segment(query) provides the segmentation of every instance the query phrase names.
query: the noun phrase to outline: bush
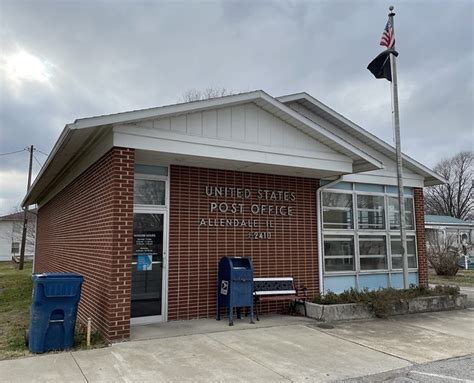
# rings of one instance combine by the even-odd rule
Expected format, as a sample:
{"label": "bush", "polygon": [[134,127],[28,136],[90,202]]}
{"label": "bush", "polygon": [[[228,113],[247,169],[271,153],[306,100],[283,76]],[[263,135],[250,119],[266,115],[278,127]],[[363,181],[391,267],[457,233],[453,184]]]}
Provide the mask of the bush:
{"label": "bush", "polygon": [[324,305],[339,304],[356,303],[368,305],[374,312],[377,317],[386,318],[396,309],[397,305],[404,304],[407,300],[419,297],[430,296],[458,295],[460,290],[458,286],[437,286],[433,288],[412,285],[409,289],[402,290],[390,288],[375,290],[371,291],[367,289],[360,291],[354,289],[346,290],[340,294],[336,294],[330,291],[324,295],[318,294],[312,302]]}
{"label": "bush", "polygon": [[455,276],[459,269],[458,262],[460,258],[461,250],[459,246],[456,246],[456,239],[454,235],[442,235],[436,232],[429,236],[429,240],[427,246],[427,257],[430,264],[435,270],[437,275],[450,276]]}

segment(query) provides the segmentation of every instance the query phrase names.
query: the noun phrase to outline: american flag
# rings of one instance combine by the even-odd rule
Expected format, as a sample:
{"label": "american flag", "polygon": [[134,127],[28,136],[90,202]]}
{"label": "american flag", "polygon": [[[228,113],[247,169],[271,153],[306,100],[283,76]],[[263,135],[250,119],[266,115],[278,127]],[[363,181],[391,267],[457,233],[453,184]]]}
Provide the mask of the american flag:
{"label": "american flag", "polygon": [[395,39],[390,19],[388,20],[381,38],[380,44],[381,46],[385,46],[389,49],[393,48],[395,43]]}

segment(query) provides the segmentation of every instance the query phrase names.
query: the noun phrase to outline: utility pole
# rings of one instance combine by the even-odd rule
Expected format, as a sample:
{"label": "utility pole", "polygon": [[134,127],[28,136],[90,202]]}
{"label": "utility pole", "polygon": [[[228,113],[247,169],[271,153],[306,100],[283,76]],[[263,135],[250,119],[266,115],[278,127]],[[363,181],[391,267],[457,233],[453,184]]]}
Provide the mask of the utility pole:
{"label": "utility pole", "polygon": [[[406,240],[405,205],[402,171],[402,158],[401,147],[400,128],[399,113],[398,92],[396,63],[396,57],[394,54],[390,54],[390,59],[392,82],[391,80],[392,100],[392,119],[394,130],[396,153],[397,175],[399,210],[400,238],[403,266],[403,279],[404,289],[409,289],[408,257]],[[395,17],[394,7],[390,5],[389,9],[390,13],[388,14],[390,21],[393,35],[395,35],[394,22],[394,15]]]}
{"label": "utility pole", "polygon": [[[23,227],[21,245],[19,265],[19,270],[23,270],[24,266],[24,261],[26,241],[27,230],[28,220],[28,204],[24,209],[24,214]],[[34,145],[31,145],[29,149],[30,154],[29,165],[28,180],[27,187],[27,194],[31,185],[32,163],[33,157]]]}

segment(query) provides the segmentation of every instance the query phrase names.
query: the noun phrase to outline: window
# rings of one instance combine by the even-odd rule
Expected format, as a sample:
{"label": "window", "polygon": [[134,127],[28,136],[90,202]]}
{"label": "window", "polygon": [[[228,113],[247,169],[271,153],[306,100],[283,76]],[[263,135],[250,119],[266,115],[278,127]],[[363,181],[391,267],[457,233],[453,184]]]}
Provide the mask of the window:
{"label": "window", "polygon": [[135,166],[135,173],[138,174],[143,174],[159,176],[167,177],[168,175],[168,167],[164,166],[147,165],[137,164]]}
{"label": "window", "polygon": [[[402,259],[400,245],[398,198],[393,193],[396,188],[380,185],[344,183],[343,187],[332,188],[322,193],[323,249],[325,273],[360,274],[374,272],[384,273],[388,274],[393,272],[398,273],[402,270]],[[410,269],[417,269],[416,240],[414,208],[412,188],[405,188],[405,215],[407,234],[407,244],[408,264]]]}
{"label": "window", "polygon": [[[403,269],[402,249],[401,245],[400,236],[392,235],[391,238],[391,245],[392,265],[392,269]],[[407,239],[407,244],[408,266],[410,268],[417,268],[416,256],[415,237],[413,236],[407,236],[406,241]]]}
{"label": "window", "polygon": [[12,254],[16,254],[20,252],[20,243],[18,242],[12,242],[11,251]]}
{"label": "window", "polygon": [[13,222],[13,229],[12,229],[14,234],[18,234],[22,233],[23,226],[23,222],[20,222],[17,221]]}
{"label": "window", "polygon": [[[398,197],[388,197],[388,209],[389,215],[390,229],[399,229],[400,224],[399,217],[399,206]],[[405,221],[407,230],[413,230],[414,228],[413,217],[414,219],[413,210],[413,199],[405,197]]]}
{"label": "window", "polygon": [[138,178],[141,176],[136,176],[134,184],[134,204],[149,205],[165,205],[166,182],[161,180]]}
{"label": "window", "polygon": [[359,236],[359,243],[360,265],[361,270],[367,270],[388,269],[387,255],[386,240],[386,236]]}
{"label": "window", "polygon": [[384,196],[361,195],[357,195],[357,203],[358,225],[359,229],[385,229],[384,208]]}
{"label": "window", "polygon": [[345,237],[333,236],[324,236],[325,271],[350,271],[355,270],[354,261],[354,238],[349,236]]}
{"label": "window", "polygon": [[325,192],[327,193],[323,193],[323,218],[324,228],[345,229],[353,228],[352,194],[348,194]]}

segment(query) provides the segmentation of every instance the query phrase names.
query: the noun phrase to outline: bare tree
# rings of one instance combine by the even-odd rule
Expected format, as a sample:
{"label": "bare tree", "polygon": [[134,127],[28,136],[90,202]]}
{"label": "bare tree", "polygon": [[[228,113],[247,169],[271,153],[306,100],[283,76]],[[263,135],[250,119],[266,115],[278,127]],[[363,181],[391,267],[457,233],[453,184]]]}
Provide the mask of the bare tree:
{"label": "bare tree", "polygon": [[452,158],[443,160],[436,165],[434,170],[448,181],[446,184],[429,187],[425,189],[425,210],[426,214],[445,215],[465,220],[474,218],[474,200],[473,196],[474,192],[473,184],[474,180],[474,153],[470,151],[465,151],[459,153]]}
{"label": "bare tree", "polygon": [[457,242],[456,234],[445,233],[438,231],[433,231],[427,237],[428,242],[427,245],[427,257],[430,264],[435,270],[437,275],[454,276],[457,272],[459,270],[458,261],[462,253],[461,248]]}
{"label": "bare tree", "polygon": [[181,102],[189,102],[203,100],[225,96],[234,94],[233,92],[223,87],[209,87],[203,90],[191,89],[184,92],[178,101]]}

